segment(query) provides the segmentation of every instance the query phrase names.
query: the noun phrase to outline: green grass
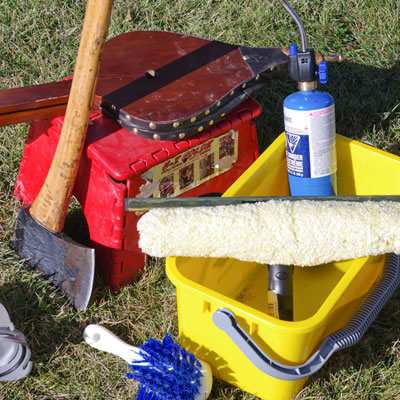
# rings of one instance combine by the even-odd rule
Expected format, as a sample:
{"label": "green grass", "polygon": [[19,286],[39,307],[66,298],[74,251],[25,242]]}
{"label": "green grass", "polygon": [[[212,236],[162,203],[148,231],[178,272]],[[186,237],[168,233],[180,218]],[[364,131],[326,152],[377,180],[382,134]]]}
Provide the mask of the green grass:
{"label": "green grass", "polygon": [[[4,304],[17,328],[23,331],[30,345],[34,366],[31,374],[21,382],[0,383],[0,399],[133,399],[137,389],[136,383],[124,379],[125,366],[123,361],[91,349],[82,342],[82,330],[88,323],[102,323],[131,344],[139,345],[151,337],[161,338],[167,330],[177,337],[177,320],[174,288],[165,276],[163,260],[151,261],[138,282],[114,294],[97,279],[90,305],[85,313],[76,314],[60,293],[28,266],[22,263],[10,248],[16,214],[20,205],[12,196],[29,124],[0,128],[0,302]],[[323,1],[293,0],[292,5],[301,17],[306,28],[310,46],[323,53],[340,52],[347,58],[343,64],[330,66],[330,81],[325,89],[335,97],[337,113],[337,131],[346,136],[371,142],[379,148],[400,155],[400,4],[398,0],[327,0]],[[250,46],[285,46],[298,40],[297,28],[277,1],[155,0],[117,0],[114,5],[109,38],[127,31],[143,29],[166,30]],[[0,89],[54,81],[72,74],[85,7],[85,1],[39,0],[2,0],[0,6]],[[334,355],[326,367],[313,376],[298,398],[304,400],[321,399],[400,399],[400,295],[397,291],[358,345]],[[264,150],[283,129],[282,100],[297,88],[293,82],[282,79],[256,95],[264,111],[257,121],[260,149]],[[211,399],[256,399],[239,389],[215,380]]]}

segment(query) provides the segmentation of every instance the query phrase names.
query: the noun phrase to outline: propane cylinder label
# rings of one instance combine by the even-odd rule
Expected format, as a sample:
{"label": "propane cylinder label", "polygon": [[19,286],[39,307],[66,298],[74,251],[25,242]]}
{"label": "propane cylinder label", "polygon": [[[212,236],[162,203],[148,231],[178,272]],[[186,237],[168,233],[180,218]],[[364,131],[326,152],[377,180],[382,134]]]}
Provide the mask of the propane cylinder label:
{"label": "propane cylinder label", "polygon": [[140,191],[136,197],[175,197],[231,169],[238,158],[238,143],[239,131],[231,130],[226,133],[189,149],[149,169],[141,177],[147,182],[140,187]]}
{"label": "propane cylinder label", "polygon": [[335,146],[336,140],[335,114],[334,105],[326,108],[314,110],[295,110],[284,108],[286,147],[286,152],[288,173],[295,176],[309,178],[314,178],[327,176],[336,172],[337,167]]}

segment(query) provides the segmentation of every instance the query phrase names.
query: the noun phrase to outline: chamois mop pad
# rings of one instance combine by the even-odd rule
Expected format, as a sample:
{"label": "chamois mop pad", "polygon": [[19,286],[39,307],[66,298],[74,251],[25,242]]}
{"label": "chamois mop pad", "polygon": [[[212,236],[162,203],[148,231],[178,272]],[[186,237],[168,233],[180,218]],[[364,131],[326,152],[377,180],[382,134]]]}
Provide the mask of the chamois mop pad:
{"label": "chamois mop pad", "polygon": [[266,264],[279,264],[305,266],[312,266],[329,262],[388,253],[400,253],[400,203],[391,201],[368,201],[362,202],[303,200],[299,201],[271,200],[266,202],[211,207],[177,208],[154,208],[142,216],[138,223],[138,230],[140,234],[139,245],[143,252],[156,257],[164,257],[173,256],[234,258],[244,261],[251,261]]}

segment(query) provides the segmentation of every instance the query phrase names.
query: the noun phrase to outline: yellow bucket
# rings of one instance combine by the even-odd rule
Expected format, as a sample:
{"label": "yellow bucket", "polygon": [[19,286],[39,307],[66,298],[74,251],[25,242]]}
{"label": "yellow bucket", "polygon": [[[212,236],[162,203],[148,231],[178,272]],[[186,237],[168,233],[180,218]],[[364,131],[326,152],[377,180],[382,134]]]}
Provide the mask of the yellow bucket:
{"label": "yellow bucket", "polygon": [[[256,344],[258,349],[279,365],[296,366],[307,361],[325,339],[343,327],[350,321],[366,297],[381,278],[386,256],[375,256],[307,268],[295,267],[293,281],[294,321],[283,321],[268,315],[268,285],[267,266],[230,259],[170,257],[166,263],[167,275],[176,287],[180,344],[199,358],[211,364],[214,376],[265,400],[292,400],[304,385],[307,378],[294,379],[276,378],[262,371],[213,321],[213,316],[222,309],[230,311],[245,334]],[[400,158],[362,143],[337,135],[338,170],[338,192],[342,195],[400,194],[400,162]],[[273,196],[289,194],[285,152],[285,139],[283,133],[227,191],[223,196]]]}

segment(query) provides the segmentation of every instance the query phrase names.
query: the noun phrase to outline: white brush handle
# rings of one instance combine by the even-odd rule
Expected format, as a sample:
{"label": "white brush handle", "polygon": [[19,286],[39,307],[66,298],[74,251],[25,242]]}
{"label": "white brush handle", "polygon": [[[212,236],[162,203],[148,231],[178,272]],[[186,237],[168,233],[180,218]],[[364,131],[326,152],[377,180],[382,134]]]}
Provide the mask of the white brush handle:
{"label": "white brush handle", "polygon": [[[140,354],[144,352],[137,347],[133,346],[126,343],[106,328],[100,325],[93,324],[87,326],[83,332],[83,336],[86,343],[95,348],[102,351],[113,354],[121,358],[130,364],[132,361],[144,361]],[[200,383],[199,394],[192,400],[206,400],[211,391],[213,378],[211,368],[207,362],[199,360],[201,367],[201,372],[203,375],[200,379]],[[143,366],[148,363],[143,362]]]}
{"label": "white brush handle", "polygon": [[95,348],[102,351],[113,354],[123,359],[128,363],[132,363],[132,361],[141,361],[144,359],[139,355],[142,351],[138,348],[130,345],[126,343],[106,328],[100,325],[93,324],[86,327],[83,334],[86,343]]}
{"label": "white brush handle", "polygon": [[208,363],[202,360],[199,360],[201,366],[200,370],[203,376],[200,379],[200,385],[199,392],[200,393],[195,396],[194,400],[203,400],[207,399],[211,392],[213,380],[213,377],[211,367]]}

